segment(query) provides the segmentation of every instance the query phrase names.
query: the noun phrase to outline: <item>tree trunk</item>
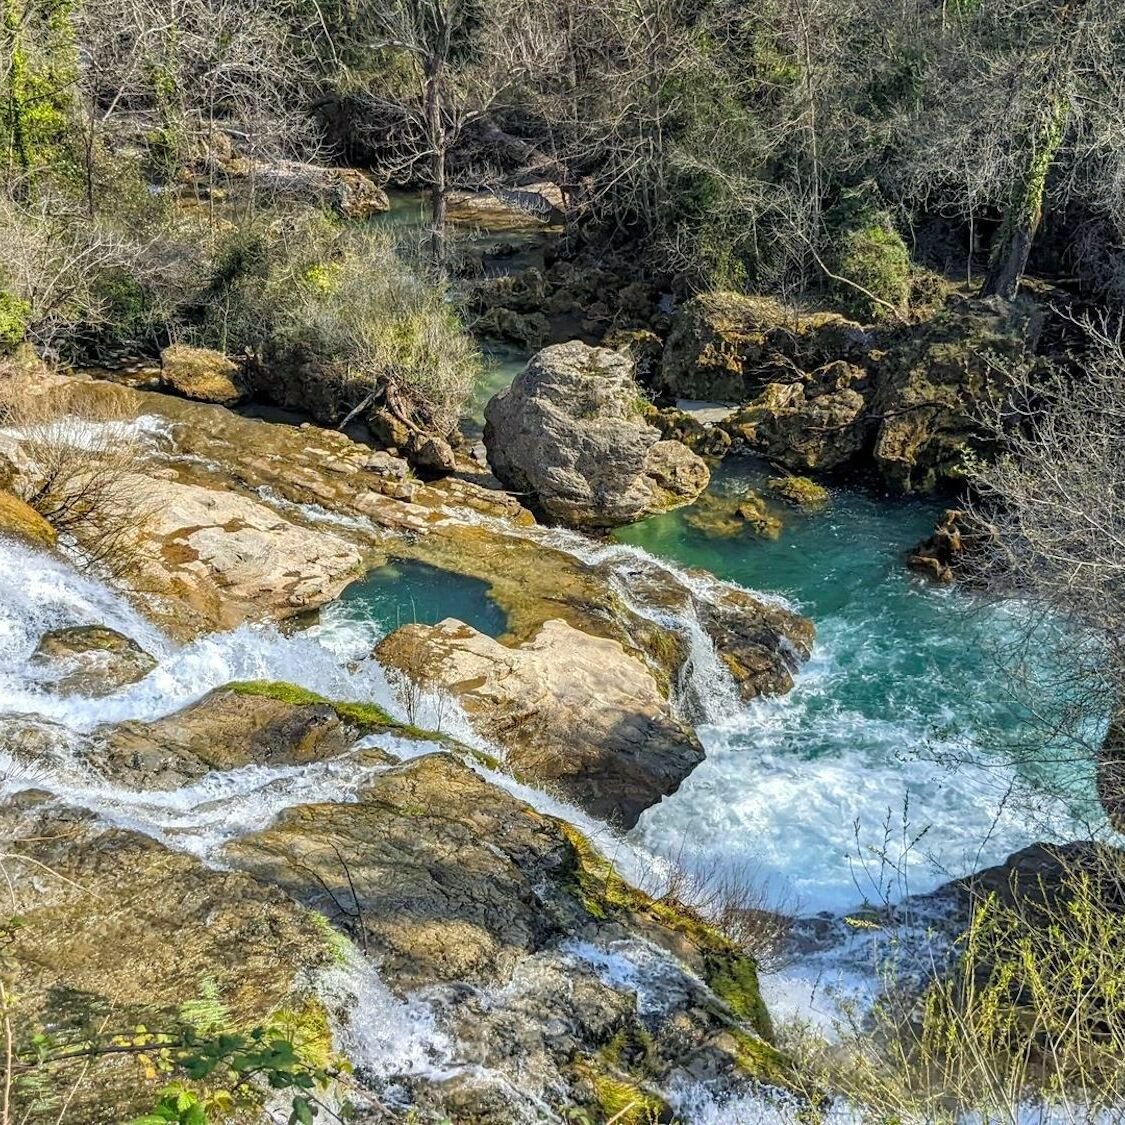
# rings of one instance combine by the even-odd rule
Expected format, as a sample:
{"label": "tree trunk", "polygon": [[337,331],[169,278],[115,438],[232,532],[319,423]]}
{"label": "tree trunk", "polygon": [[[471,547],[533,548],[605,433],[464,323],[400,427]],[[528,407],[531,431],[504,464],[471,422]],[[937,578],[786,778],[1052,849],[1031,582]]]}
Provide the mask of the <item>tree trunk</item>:
{"label": "tree trunk", "polygon": [[1112,827],[1119,832],[1125,831],[1125,708],[1119,708],[1112,718],[1105,739],[1098,756],[1096,778],[1098,798]]}
{"label": "tree trunk", "polygon": [[435,274],[440,280],[446,277],[446,236],[447,206],[446,141],[443,122],[441,89],[442,67],[440,59],[433,59],[428,62],[425,95],[425,108],[427,141],[430,148],[430,190],[432,223],[430,242],[431,264]]}
{"label": "tree trunk", "polygon": [[1048,107],[1046,116],[1037,128],[1026,174],[1014,190],[1001,226],[994,239],[988,272],[981,291],[982,296],[999,296],[1009,300],[1015,297],[1026,269],[1033,241],[1042,218],[1043,204],[1048,175],[1060,148],[1065,133],[1068,105],[1065,97],[1056,97]]}

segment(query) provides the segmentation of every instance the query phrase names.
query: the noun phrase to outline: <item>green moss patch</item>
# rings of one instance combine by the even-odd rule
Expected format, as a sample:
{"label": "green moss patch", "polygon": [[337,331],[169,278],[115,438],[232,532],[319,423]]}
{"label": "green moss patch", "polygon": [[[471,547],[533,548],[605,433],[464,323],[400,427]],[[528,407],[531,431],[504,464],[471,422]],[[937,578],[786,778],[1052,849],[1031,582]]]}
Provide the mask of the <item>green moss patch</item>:
{"label": "green moss patch", "polygon": [[[683,905],[655,899],[627,883],[581,832],[568,823],[559,821],[559,827],[574,851],[575,861],[573,876],[576,890],[585,909],[592,917],[604,920],[628,914],[641,923],[654,924],[685,940],[689,961],[693,961],[706,983],[737,1020],[747,1025],[765,1041],[773,1037],[772,1024],[760,991],[755,960],[717,928]],[[761,1046],[780,1059],[780,1055],[764,1041]],[[778,1068],[771,1064],[768,1077],[773,1077]],[[755,1071],[760,1078],[768,1076]]]}
{"label": "green moss patch", "polygon": [[385,729],[393,728],[428,737],[428,733],[398,722],[378,705],[332,701],[314,692],[286,682],[256,681],[243,681],[228,684],[222,689],[242,695],[270,698],[295,706],[329,705],[341,719],[365,728]]}

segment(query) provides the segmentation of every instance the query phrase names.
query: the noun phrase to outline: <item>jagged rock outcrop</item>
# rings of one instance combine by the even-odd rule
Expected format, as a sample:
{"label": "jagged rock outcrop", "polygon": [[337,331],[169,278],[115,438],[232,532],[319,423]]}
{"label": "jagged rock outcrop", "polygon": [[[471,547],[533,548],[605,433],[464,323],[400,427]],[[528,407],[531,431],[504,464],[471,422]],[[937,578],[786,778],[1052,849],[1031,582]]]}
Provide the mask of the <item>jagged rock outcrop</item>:
{"label": "jagged rock outcrop", "polygon": [[666,343],[660,377],[660,390],[674,398],[730,402],[748,402],[772,383],[787,382],[836,360],[855,361],[866,355],[870,347],[869,335],[860,325],[832,312],[804,312],[786,308],[772,298],[745,296],[730,292],[718,291],[700,295],[685,303],[677,314]]}
{"label": "jagged rock outcrop", "polygon": [[862,390],[867,388],[868,376],[864,370],[843,361],[835,361],[797,381],[769,384],[755,400],[724,422],[724,428],[734,437],[769,459],[796,471],[831,471],[846,465],[862,451],[867,439],[867,427],[861,417],[867,405]]}
{"label": "jagged rock outcrop", "polygon": [[31,658],[32,664],[43,668],[52,691],[61,694],[81,694],[92,698],[107,695],[146,676],[156,665],[156,660],[131,639],[111,628],[97,624],[53,630],[44,634]]}
{"label": "jagged rock outcrop", "polygon": [[955,298],[922,323],[865,329],[833,313],[798,313],[785,310],[771,300],[712,292],[687,303],[679,314],[665,349],[660,387],[673,397],[707,397],[744,402],[745,406],[722,425],[737,442],[794,472],[833,472],[852,466],[872,465],[890,487],[901,492],[928,492],[958,477],[966,451],[980,450],[989,440],[977,416],[983,401],[1004,396],[1005,366],[1023,361],[1034,350],[1043,318],[1032,301]]}
{"label": "jagged rock outcrop", "polygon": [[161,353],[160,389],[197,401],[228,406],[236,405],[247,395],[241,383],[238,365],[222,353],[209,349],[177,344],[165,348]]}
{"label": "jagged rock outcrop", "polygon": [[927,491],[956,476],[966,450],[979,449],[985,437],[977,417],[980,406],[990,398],[1002,399],[1006,385],[1005,366],[1024,360],[1035,347],[1044,317],[1033,301],[990,299],[955,299],[923,325],[900,328],[887,339],[874,375],[874,388],[868,403],[878,422],[871,456],[886,482],[904,492]]}
{"label": "jagged rock outcrop", "polygon": [[674,791],[704,756],[696,736],[675,717],[650,670],[616,641],[590,636],[558,620],[546,622],[532,640],[510,648],[456,620],[448,619],[435,626],[407,625],[384,639],[376,650],[381,663],[428,687],[448,691],[471,717],[478,732],[505,749],[505,764],[517,776],[556,791],[595,816],[631,827],[642,811]]}
{"label": "jagged rock outcrop", "polygon": [[967,563],[971,563],[973,556],[998,543],[997,530],[965,510],[947,509],[937,524],[932,535],[915,546],[907,557],[907,565],[912,569],[927,575],[939,583],[947,584],[964,575]]}
{"label": "jagged rock outcrop", "polygon": [[534,356],[510,387],[488,402],[484,437],[490,465],[498,478],[515,491],[527,494],[550,518],[574,527],[612,527],[691,502],[707,485],[710,475],[705,462],[680,443],[666,441],[645,419],[635,383],[632,361],[622,353],[574,342],[548,347]]}

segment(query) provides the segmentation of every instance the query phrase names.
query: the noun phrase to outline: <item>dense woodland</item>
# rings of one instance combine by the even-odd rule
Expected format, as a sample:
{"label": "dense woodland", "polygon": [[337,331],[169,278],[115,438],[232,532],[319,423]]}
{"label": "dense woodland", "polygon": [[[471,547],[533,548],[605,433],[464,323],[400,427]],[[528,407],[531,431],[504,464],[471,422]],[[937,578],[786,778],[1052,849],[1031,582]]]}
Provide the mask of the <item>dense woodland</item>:
{"label": "dense woodland", "polygon": [[[426,0],[340,4],[12,0],[4,14],[5,237],[11,240],[7,281],[8,333],[49,344],[85,321],[110,333],[166,332],[190,316],[194,285],[221,282],[215,262],[193,257],[196,276],[170,276],[168,245],[178,237],[166,205],[172,189],[215,185],[232,150],[250,163],[298,159],[363,166],[388,183],[423,185],[434,194],[434,261],[443,260],[443,204],[449,190],[550,179],[565,192],[567,226],[576,242],[593,235],[642,249],[645,268],[672,274],[686,287],[724,286],[794,298],[822,291],[905,310],[925,292],[928,270],[988,293],[1013,296],[1026,270],[1112,301],[1122,289],[1122,58],[1125,16],[1109,1],[1019,3],[1002,0],[888,4],[833,0],[753,6],[668,0],[541,6],[509,0]],[[75,260],[65,294],[51,279],[68,254]],[[252,190],[240,225],[248,236],[258,207]],[[223,256],[212,226],[205,257]],[[235,235],[221,231],[229,256]]]}

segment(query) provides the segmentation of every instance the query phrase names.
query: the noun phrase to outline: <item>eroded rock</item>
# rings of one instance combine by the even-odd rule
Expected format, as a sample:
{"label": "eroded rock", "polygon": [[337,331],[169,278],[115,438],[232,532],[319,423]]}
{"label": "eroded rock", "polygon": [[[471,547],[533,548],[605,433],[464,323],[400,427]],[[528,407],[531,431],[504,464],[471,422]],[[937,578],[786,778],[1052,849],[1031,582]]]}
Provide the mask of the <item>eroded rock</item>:
{"label": "eroded rock", "polygon": [[665,346],[660,379],[661,390],[673,398],[744,403],[762,392],[769,383],[788,382],[831,361],[858,359],[871,347],[868,335],[860,325],[832,312],[809,312],[787,308],[772,299],[720,291],[700,295],[687,302],[678,313]]}
{"label": "eroded rock", "polygon": [[611,527],[691,502],[707,485],[710,473],[705,463],[682,444],[663,440],[658,430],[647,424],[634,379],[632,361],[622,353],[573,342],[549,347],[534,356],[510,387],[496,395],[486,407],[485,441],[492,470],[508,487],[531,496],[550,518],[575,527]]}
{"label": "eroded rock", "polygon": [[997,545],[998,539],[996,529],[965,511],[947,508],[936,526],[933,535],[916,545],[907,557],[907,566],[943,584],[948,584],[964,574],[973,557],[988,547]]}
{"label": "eroded rock", "polygon": [[[84,754],[85,760],[111,781],[133,790],[174,789],[198,780],[213,770],[225,771],[247,766],[299,766],[339,756],[351,750],[362,734],[395,726],[378,708],[333,703],[290,685],[244,684],[217,689],[186,709],[152,722],[128,721],[94,730]],[[364,752],[370,761],[389,760],[377,751]]]}
{"label": "eroded rock", "polygon": [[388,636],[376,649],[380,662],[426,685],[448,691],[464,708],[481,734],[506,748],[505,764],[518,776],[555,789],[594,815],[631,827],[643,810],[676,790],[683,778],[703,759],[703,751],[693,733],[675,718],[650,670],[615,641],[587,635],[558,620],[546,622],[531,640],[511,648],[451,618],[435,626],[409,625]]}
{"label": "eroded rock", "polygon": [[[351,804],[313,804],[287,810],[268,828],[226,846],[224,861],[322,911],[375,958],[386,981],[398,992],[421,988],[457,1035],[469,1072],[444,1082],[412,1084],[420,1101],[455,1119],[497,1124],[535,1119],[535,1100],[592,1107],[602,1117],[610,1083],[661,1108],[660,1088],[676,1073],[691,1072],[729,1090],[748,1079],[778,1080],[785,1064],[769,1044],[770,1024],[759,994],[753,960],[714,929],[681,908],[658,902],[625,883],[581,835],[560,821],[541,815],[446,754],[432,754],[380,773]],[[636,999],[599,970],[598,959],[611,954],[624,964],[633,956],[651,977],[660,1001],[639,1013]]]}
{"label": "eroded rock", "polygon": [[867,439],[867,427],[861,417],[867,402],[855,385],[865,385],[866,372],[839,360],[799,381],[768,384],[760,395],[726,422],[724,427],[758,454],[795,471],[833,471],[849,463],[863,450]]}

